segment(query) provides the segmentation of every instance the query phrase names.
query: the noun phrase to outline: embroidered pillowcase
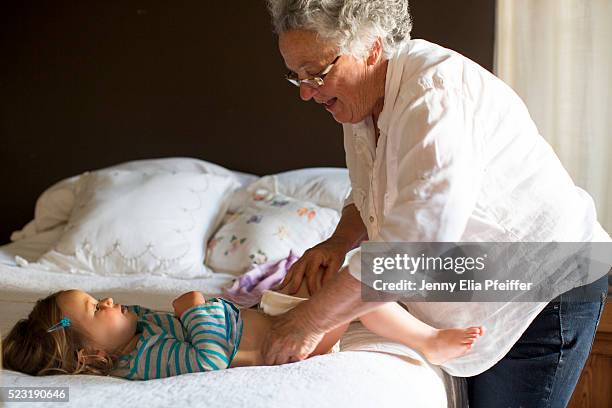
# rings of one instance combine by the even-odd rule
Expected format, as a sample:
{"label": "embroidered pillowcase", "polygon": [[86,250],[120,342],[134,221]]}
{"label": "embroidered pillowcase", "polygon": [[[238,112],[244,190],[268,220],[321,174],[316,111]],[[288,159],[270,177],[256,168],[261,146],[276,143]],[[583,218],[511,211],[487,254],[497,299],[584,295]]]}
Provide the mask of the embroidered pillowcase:
{"label": "embroidered pillowcase", "polygon": [[306,250],[331,236],[339,220],[339,213],[329,208],[321,207],[313,203],[293,198],[264,189],[251,191],[251,195],[237,212],[227,214],[220,228],[208,243],[206,260],[206,264],[217,272],[224,272],[238,275],[244,273],[254,263],[259,264],[269,261],[279,260],[287,257],[290,251],[300,256]]}
{"label": "embroidered pillowcase", "polygon": [[211,174],[184,173],[172,171],[143,172],[139,171],[108,170],[85,174],[80,177],[75,188],[74,206],[63,233],[56,245],[39,260],[40,264],[67,271],[105,275],[154,274],[185,278],[203,277],[209,273],[204,265],[205,243],[219,223],[227,208],[228,196],[239,185],[235,179]]}
{"label": "embroidered pillowcase", "polygon": [[260,189],[264,189],[298,199],[316,204],[322,207],[334,209],[341,212],[344,202],[350,191],[351,186],[348,174],[348,170],[343,168],[306,168],[265,176],[261,178],[248,186],[248,190],[252,193]]}

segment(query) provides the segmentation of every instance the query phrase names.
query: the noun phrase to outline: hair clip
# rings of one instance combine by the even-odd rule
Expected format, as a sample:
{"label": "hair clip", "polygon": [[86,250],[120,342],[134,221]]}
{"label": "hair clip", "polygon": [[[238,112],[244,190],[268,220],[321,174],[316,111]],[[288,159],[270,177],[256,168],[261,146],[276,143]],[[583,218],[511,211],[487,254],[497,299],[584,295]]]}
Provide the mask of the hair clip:
{"label": "hair clip", "polygon": [[64,317],[58,322],[47,329],[48,334],[49,333],[62,329],[69,327],[71,324],[70,318]]}

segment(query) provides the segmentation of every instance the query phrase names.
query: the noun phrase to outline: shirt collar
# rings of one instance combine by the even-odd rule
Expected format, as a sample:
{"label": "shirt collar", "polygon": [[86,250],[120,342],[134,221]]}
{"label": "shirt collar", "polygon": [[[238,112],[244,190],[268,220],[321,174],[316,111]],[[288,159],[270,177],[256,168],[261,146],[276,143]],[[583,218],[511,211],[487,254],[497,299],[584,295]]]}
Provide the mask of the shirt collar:
{"label": "shirt collar", "polygon": [[[390,119],[394,110],[401,85],[402,74],[406,55],[410,47],[411,40],[392,55],[388,62],[385,83],[385,93],[383,109],[379,116],[377,125],[380,131],[387,134],[390,123]],[[354,130],[361,131],[368,129],[371,123],[368,115],[364,120],[350,125]]]}
{"label": "shirt collar", "polygon": [[410,42],[409,42],[398,49],[389,60],[388,63],[385,84],[385,92],[383,109],[379,116],[377,125],[381,132],[387,134],[390,123],[390,119],[394,110],[400,88],[403,70],[404,60],[404,54],[409,47]]}

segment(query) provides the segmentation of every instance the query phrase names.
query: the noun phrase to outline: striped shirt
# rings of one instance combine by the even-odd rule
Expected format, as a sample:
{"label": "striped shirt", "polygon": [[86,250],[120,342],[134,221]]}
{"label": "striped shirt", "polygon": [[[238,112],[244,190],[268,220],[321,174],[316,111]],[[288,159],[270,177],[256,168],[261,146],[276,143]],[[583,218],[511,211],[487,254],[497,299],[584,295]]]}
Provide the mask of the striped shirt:
{"label": "striped shirt", "polygon": [[179,319],[173,313],[157,312],[137,305],[127,306],[128,310],[133,312],[138,316],[137,329],[139,336],[135,349],[129,354],[120,357],[111,375],[134,380],[144,380],[162,378],[188,373],[225,369],[229,367],[238,349],[242,335],[243,323],[239,310],[233,303],[221,298],[210,298],[202,305],[195,306],[185,311]]}

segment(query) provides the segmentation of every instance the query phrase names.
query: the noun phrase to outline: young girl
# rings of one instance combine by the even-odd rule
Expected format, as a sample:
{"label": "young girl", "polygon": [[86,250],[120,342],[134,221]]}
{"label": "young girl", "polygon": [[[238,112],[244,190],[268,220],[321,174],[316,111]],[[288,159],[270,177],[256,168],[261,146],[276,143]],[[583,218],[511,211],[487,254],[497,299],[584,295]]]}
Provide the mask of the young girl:
{"label": "young girl", "polygon": [[[125,306],[114,303],[112,298],[98,300],[83,291],[74,289],[55,293],[37,302],[27,319],[20,320],[2,342],[4,368],[34,375],[65,374],[86,374],[111,375],[134,380],[143,380],[173,376],[187,373],[263,364],[261,349],[264,335],[271,325],[271,317],[255,309],[238,309],[233,303],[221,298],[205,299],[200,292],[188,292],[173,301],[174,313],[158,312],[139,306]],[[484,327],[471,327],[463,329],[435,329],[414,318],[397,303],[389,302],[360,317],[364,326],[375,333],[406,345],[420,352],[433,364],[438,364],[466,353],[480,335],[484,334]],[[311,356],[327,353],[348,327],[348,322],[326,334]]]}

